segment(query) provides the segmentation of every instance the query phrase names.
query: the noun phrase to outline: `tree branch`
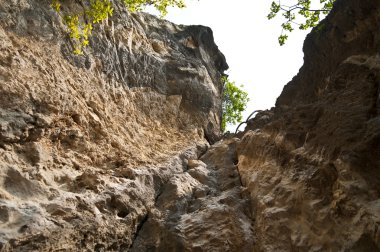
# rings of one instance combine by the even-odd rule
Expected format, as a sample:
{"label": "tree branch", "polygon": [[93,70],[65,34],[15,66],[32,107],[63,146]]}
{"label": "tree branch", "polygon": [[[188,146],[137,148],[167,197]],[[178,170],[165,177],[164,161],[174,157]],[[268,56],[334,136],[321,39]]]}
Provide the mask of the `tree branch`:
{"label": "tree branch", "polygon": [[295,9],[299,9],[304,11],[317,12],[321,12],[330,11],[330,9],[319,9],[313,10],[315,9],[309,9],[298,6],[293,7],[288,9],[286,9],[281,6],[281,8],[280,6],[281,10],[288,12],[291,12],[295,10]]}

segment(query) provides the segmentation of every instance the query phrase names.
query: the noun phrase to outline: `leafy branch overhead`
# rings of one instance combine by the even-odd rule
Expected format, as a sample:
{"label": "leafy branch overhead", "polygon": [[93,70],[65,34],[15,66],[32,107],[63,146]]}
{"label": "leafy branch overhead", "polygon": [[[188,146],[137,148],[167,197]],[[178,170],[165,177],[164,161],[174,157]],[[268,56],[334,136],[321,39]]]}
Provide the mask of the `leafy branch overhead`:
{"label": "leafy branch overhead", "polygon": [[[74,51],[75,54],[83,54],[83,48],[87,46],[89,42],[89,37],[92,33],[93,25],[104,21],[113,14],[113,4],[108,0],[51,0],[51,6],[60,16],[68,29],[70,38],[73,43]],[[160,12],[161,16],[165,16],[167,13],[167,8],[171,6],[176,6],[180,8],[186,7],[183,0],[115,0],[118,1],[123,1],[124,4],[129,11],[134,12],[143,10],[146,6],[150,5],[155,7]],[[81,7],[80,11],[73,11],[67,7],[65,9],[62,5],[63,1],[66,5],[70,1],[74,3],[78,3]]]}
{"label": "leafy branch overhead", "polygon": [[[336,0],[319,0],[319,4],[318,8],[312,8],[312,0],[297,0],[290,4],[284,4],[284,0],[276,0],[278,1],[273,1],[270,8],[270,12],[267,17],[268,19],[272,19],[281,13],[284,20],[282,24],[282,30],[281,34],[278,39],[280,45],[283,45],[288,38],[288,33],[293,31],[295,26],[302,30],[306,30],[310,28],[314,27],[318,24],[322,17],[328,14],[331,10],[335,1]],[[290,1],[285,1],[287,3]],[[303,20],[300,22],[299,20]]]}
{"label": "leafy branch overhead", "polygon": [[227,124],[235,124],[242,121],[242,113],[246,108],[247,104],[249,100],[248,93],[242,90],[242,86],[238,87],[234,82],[230,81],[225,75],[222,79],[222,83],[224,84],[224,88],[222,104],[222,118],[221,127],[222,131],[225,131]]}

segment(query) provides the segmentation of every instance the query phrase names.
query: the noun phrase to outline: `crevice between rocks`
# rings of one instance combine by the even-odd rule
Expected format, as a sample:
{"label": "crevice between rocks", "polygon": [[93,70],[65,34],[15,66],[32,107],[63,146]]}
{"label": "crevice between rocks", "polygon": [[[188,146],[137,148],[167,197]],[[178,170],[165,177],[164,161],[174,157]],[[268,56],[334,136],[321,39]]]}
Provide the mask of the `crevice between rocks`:
{"label": "crevice between rocks", "polygon": [[[130,246],[128,251],[133,251],[134,246],[145,224],[149,219],[149,210],[138,225]],[[165,188],[164,189],[166,183],[171,179],[169,178],[165,179],[164,179],[159,182],[159,187],[156,191],[157,193],[154,198],[154,206],[155,208],[160,197],[164,192]],[[183,155],[179,155],[182,162],[182,172],[179,173],[185,173],[187,167],[186,162],[183,161],[187,158]],[[207,152],[208,146],[205,151],[202,151],[202,155]],[[170,175],[173,176],[177,174],[179,174],[175,172]]]}
{"label": "crevice between rocks", "polygon": [[130,246],[129,249],[130,250],[132,249],[139,235],[139,234],[143,227],[146,222],[148,221],[149,217],[149,213],[146,213],[143,218],[138,225]]}
{"label": "crevice between rocks", "polygon": [[374,83],[372,94],[371,100],[372,98],[372,104],[368,112],[368,118],[369,120],[377,116],[378,112],[377,111],[378,102],[379,98],[380,84],[380,78],[378,75],[374,75],[376,76],[373,76],[373,85]]}
{"label": "crevice between rocks", "polygon": [[120,66],[120,71],[121,77],[123,82],[126,82],[126,72],[125,68],[124,63],[122,52],[122,49],[120,48],[115,48],[115,49],[118,59],[120,65],[119,68]]}
{"label": "crevice between rocks", "polygon": [[201,150],[199,154],[198,153],[197,158],[199,161],[202,157],[203,156],[206,154],[209,149],[210,146],[206,146],[204,150]]}

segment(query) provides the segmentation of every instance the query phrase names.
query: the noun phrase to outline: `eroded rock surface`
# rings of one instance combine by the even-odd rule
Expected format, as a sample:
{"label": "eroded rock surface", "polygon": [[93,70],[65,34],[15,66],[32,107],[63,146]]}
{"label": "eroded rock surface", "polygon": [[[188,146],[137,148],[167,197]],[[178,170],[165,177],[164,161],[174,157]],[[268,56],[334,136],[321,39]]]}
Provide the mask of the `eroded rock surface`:
{"label": "eroded rock surface", "polygon": [[165,185],[156,202],[155,208],[140,231],[131,251],[253,251],[254,238],[248,200],[244,199],[239,175],[236,168],[236,138],[216,143],[199,160],[189,160],[186,172],[175,175]]}
{"label": "eroded rock surface", "polygon": [[22,0],[18,1],[3,1],[0,5],[0,227],[0,250],[6,251],[127,251],[132,245],[137,232],[153,210],[159,193],[167,182],[173,180],[177,173],[183,173],[188,159],[196,160],[219,135],[220,109],[222,85],[220,79],[222,72],[228,67],[222,54],[214,43],[211,29],[201,26],[178,26],[147,14],[131,15],[120,8],[111,19],[97,29],[84,56],[74,56],[62,24],[49,5],[51,1]]}
{"label": "eroded rock surface", "polygon": [[337,0],[330,16],[311,32],[304,45],[305,63],[298,74],[285,88],[273,109],[259,113],[236,138],[225,139],[211,146],[219,134],[221,85],[220,76],[227,67],[224,57],[214,44],[211,29],[200,26],[178,26],[146,14],[132,15],[120,9],[108,23],[100,26],[84,56],[73,56],[61,24],[46,1],[23,0],[0,3],[0,251],[359,251],[380,251],[380,78],[380,3],[376,0]]}

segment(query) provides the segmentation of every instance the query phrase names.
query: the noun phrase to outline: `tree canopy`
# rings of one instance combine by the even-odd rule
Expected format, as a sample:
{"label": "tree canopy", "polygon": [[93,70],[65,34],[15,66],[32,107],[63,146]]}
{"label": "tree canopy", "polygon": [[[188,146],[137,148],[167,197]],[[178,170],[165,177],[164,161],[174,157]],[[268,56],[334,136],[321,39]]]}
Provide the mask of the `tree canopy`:
{"label": "tree canopy", "polygon": [[[272,19],[281,13],[284,20],[282,24],[281,23],[282,29],[281,35],[278,38],[279,44],[283,46],[288,37],[288,33],[293,31],[295,26],[302,30],[306,30],[310,28],[315,27],[319,23],[321,18],[329,13],[333,6],[334,0],[294,0],[290,1],[282,0],[277,0],[272,2],[270,9],[270,12],[267,17],[268,19]],[[311,6],[313,2],[315,6]]]}

